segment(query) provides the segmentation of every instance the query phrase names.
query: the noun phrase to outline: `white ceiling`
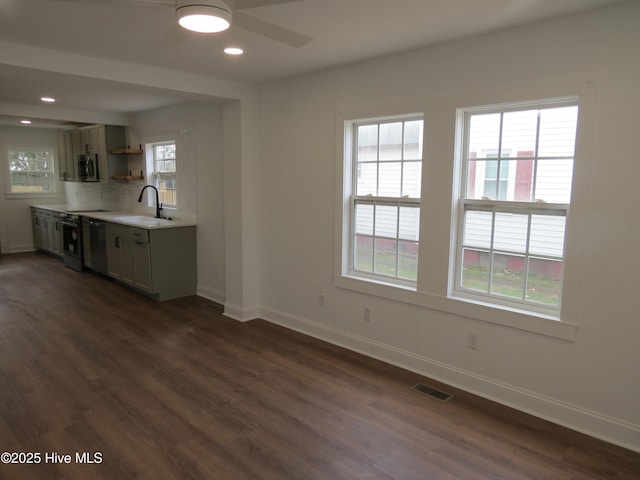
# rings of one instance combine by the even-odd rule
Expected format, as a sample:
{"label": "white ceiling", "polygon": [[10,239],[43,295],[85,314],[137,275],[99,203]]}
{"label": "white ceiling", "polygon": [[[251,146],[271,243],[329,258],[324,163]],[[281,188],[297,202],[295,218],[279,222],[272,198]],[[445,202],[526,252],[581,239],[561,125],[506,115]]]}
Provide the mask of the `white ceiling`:
{"label": "white ceiling", "polygon": [[[241,10],[247,14],[313,38],[306,46],[295,48],[235,27],[223,33],[205,35],[186,32],[178,27],[173,6],[123,0],[0,0],[0,41],[102,59],[160,68],[233,82],[260,84],[336,66],[360,61],[479,34],[612,5],[625,0],[304,0]],[[55,73],[43,58],[39,69],[21,67],[17,61],[3,61],[0,53],[0,108],[0,115],[10,113],[4,123],[15,123],[17,117],[35,112],[39,97],[46,94],[58,97],[57,108],[124,113],[146,110],[195,98],[192,94],[97,79],[86,76]],[[230,57],[221,52],[225,46],[239,46],[245,49],[243,57]]]}

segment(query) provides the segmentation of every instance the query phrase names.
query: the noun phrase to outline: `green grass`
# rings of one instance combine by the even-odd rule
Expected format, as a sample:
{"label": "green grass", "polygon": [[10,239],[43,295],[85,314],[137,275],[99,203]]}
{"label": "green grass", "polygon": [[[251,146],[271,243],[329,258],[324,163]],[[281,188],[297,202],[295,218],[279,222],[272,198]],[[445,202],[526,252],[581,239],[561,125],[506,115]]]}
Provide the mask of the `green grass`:
{"label": "green grass", "polygon": [[[530,274],[528,280],[525,300],[552,306],[559,304],[561,282],[551,278]],[[511,298],[522,299],[523,288],[524,284],[524,274],[505,270],[494,272],[492,283],[492,293],[504,296]],[[478,266],[465,266],[463,273],[462,287],[467,289],[479,291],[483,292],[487,292],[489,279],[489,272],[486,267]]]}

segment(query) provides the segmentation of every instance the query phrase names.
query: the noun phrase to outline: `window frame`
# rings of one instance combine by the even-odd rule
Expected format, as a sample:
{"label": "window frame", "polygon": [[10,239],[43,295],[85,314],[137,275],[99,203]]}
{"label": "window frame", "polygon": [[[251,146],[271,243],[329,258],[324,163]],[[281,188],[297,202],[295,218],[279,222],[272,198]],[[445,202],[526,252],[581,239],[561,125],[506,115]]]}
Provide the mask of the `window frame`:
{"label": "window frame", "polygon": [[[5,198],[54,198],[59,196],[59,182],[57,177],[58,167],[58,160],[57,147],[52,145],[26,144],[10,144],[3,149],[4,159],[4,164],[3,168],[6,174],[5,187]],[[13,191],[14,184],[13,183],[14,172],[10,171],[10,153],[13,151],[45,151],[50,154],[52,161],[51,169],[47,171],[51,176],[51,191]]]}
{"label": "window frame", "polygon": [[[175,183],[175,192],[176,204],[168,204],[161,201],[163,209],[177,211],[179,210],[178,192],[179,188],[178,169],[178,144],[174,137],[168,137],[164,138],[154,139],[145,143],[147,171],[147,177],[153,179],[152,184],[160,191],[160,181],[164,178],[173,178]],[[156,156],[156,151],[155,147],[165,145],[170,145],[173,144],[175,149],[175,171],[171,173],[160,172],[156,170],[157,161]],[[148,207],[155,207],[155,197],[148,196]]]}
{"label": "window frame", "polygon": [[[455,189],[457,196],[452,214],[454,253],[450,258],[449,298],[476,301],[493,307],[520,310],[533,314],[538,314],[559,320],[564,283],[564,267],[562,272],[558,304],[553,306],[525,300],[527,279],[525,274],[522,299],[499,295],[491,292],[492,262],[490,264],[490,273],[487,293],[462,287],[463,271],[463,251],[465,247],[465,216],[468,211],[483,211],[492,212],[492,221],[495,222],[495,213],[528,214],[528,220],[526,250],[523,255],[527,266],[529,258],[543,256],[532,254],[529,249],[531,215],[553,216],[562,215],[565,219],[561,261],[564,265],[567,255],[567,225],[569,221],[571,198],[565,203],[554,203],[538,202],[533,198],[529,201],[466,198],[469,169],[470,121],[471,115],[515,112],[529,110],[540,110],[567,107],[576,107],[578,111],[576,119],[576,134],[572,159],[572,183],[571,196],[573,196],[573,182],[577,145],[577,134],[580,122],[580,100],[577,96],[532,101],[488,105],[477,107],[461,108],[457,110],[457,128],[462,138],[462,147],[456,156],[457,173],[454,177]],[[489,253],[492,258],[495,251],[494,245],[494,222],[491,229]],[[534,159],[534,172],[540,156],[536,155]],[[531,181],[535,185],[535,174]],[[493,157],[487,157],[488,162]],[[509,156],[508,158],[521,159]]]}
{"label": "window frame", "polygon": [[[347,206],[345,227],[347,238],[342,241],[343,254],[342,271],[343,275],[365,281],[392,285],[413,290],[417,288],[417,271],[415,281],[401,276],[397,267],[395,276],[375,272],[375,253],[373,253],[373,272],[356,269],[355,239],[357,235],[356,220],[356,205],[372,205],[375,213],[378,206],[389,206],[397,208],[397,222],[395,238],[376,235],[375,227],[372,227],[371,238],[375,246],[375,240],[379,238],[389,239],[396,242],[396,267],[400,262],[399,254],[401,238],[399,226],[400,218],[400,208],[418,208],[418,219],[420,219],[421,197],[414,197],[402,196],[404,168],[405,163],[420,163],[420,176],[419,183],[421,191],[424,156],[424,116],[420,113],[412,113],[389,116],[379,116],[346,120],[343,127],[344,143],[345,147],[342,162],[346,178],[343,185],[343,195],[346,200]],[[358,146],[357,135],[358,127],[373,125],[378,125],[378,133],[381,125],[402,122],[403,124],[416,121],[422,122],[421,131],[422,151],[418,159],[404,160],[404,154],[400,160],[401,166],[401,177],[400,182],[401,196],[397,197],[370,195],[357,195],[358,168],[360,164],[366,162],[358,162]],[[388,161],[379,159],[379,150],[375,162],[377,166],[376,180],[379,186],[379,165]],[[420,229],[418,222],[416,246],[417,250],[420,240]],[[378,136],[377,145],[378,150],[381,143]],[[403,147],[404,145],[404,129],[403,131]]]}

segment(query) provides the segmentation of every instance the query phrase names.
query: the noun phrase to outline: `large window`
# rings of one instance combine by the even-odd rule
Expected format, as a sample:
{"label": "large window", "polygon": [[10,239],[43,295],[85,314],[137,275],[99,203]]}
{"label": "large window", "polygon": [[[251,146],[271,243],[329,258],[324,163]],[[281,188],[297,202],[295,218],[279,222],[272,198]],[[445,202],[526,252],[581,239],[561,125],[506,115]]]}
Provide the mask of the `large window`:
{"label": "large window", "polygon": [[464,135],[461,193],[458,209],[458,234],[454,289],[456,295],[470,297],[501,305],[521,307],[535,311],[556,311],[560,309],[565,251],[565,230],[571,194],[578,108],[575,102],[547,102],[528,106],[475,109],[463,111]]}
{"label": "large window", "polygon": [[[173,141],[166,142],[153,143],[147,145],[147,151],[151,153],[151,158],[148,159],[148,164],[151,169],[151,173],[155,185],[159,192],[159,198],[164,208],[177,209],[177,174],[176,143]],[[153,196],[149,196],[150,201]]]}
{"label": "large window", "polygon": [[347,154],[351,169],[350,202],[351,218],[349,242],[348,272],[356,276],[405,284],[415,284],[417,277],[423,137],[423,122],[421,118],[408,118],[352,122],[347,125],[347,144],[353,146]]}
{"label": "large window", "polygon": [[8,193],[17,194],[48,194],[55,193],[55,161],[54,150],[50,148],[35,148],[25,147],[21,148],[9,147],[7,152],[8,158],[9,179],[8,186]]}

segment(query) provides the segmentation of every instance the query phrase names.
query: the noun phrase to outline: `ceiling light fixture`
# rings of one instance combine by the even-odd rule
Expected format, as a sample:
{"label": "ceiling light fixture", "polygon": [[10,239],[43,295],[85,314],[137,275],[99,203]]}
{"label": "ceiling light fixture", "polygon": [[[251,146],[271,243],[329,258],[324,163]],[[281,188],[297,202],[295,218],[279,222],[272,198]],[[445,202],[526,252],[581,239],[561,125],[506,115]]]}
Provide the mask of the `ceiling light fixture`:
{"label": "ceiling light fixture", "polygon": [[228,54],[229,55],[241,55],[244,53],[243,49],[235,47],[228,47],[224,49],[224,53]]}
{"label": "ceiling light fixture", "polygon": [[47,103],[53,103],[57,100],[55,98],[51,97],[41,97],[41,101]]}
{"label": "ceiling light fixture", "polygon": [[28,125],[32,123],[30,120],[24,119],[19,122],[26,125]]}
{"label": "ceiling light fixture", "polygon": [[178,0],[176,10],[180,24],[183,28],[200,33],[215,33],[223,31],[229,28],[231,24],[232,12],[228,4],[223,0]]}

